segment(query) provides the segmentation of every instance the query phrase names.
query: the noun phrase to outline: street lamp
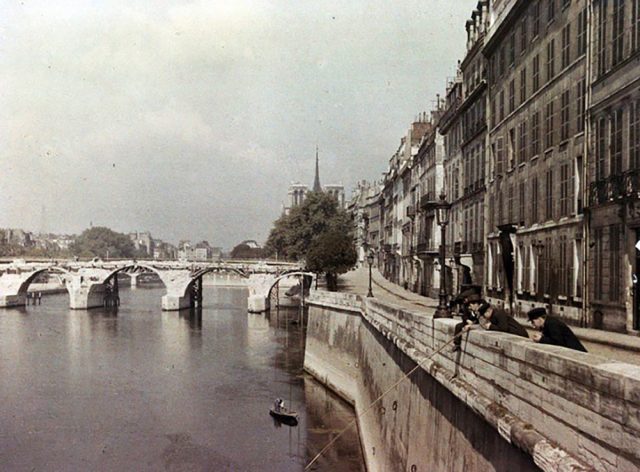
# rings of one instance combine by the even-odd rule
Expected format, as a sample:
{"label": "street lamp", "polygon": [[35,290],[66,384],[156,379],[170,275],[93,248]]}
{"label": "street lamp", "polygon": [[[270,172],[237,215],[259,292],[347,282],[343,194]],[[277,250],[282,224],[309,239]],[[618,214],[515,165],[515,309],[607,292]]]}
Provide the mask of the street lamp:
{"label": "street lamp", "polygon": [[450,318],[451,316],[447,307],[446,274],[445,258],[446,242],[446,227],[449,222],[449,216],[450,204],[446,201],[444,192],[440,194],[440,200],[436,203],[435,207],[437,223],[441,228],[440,261],[441,270],[440,277],[439,304],[434,316],[436,318]]}
{"label": "street lamp", "polygon": [[374,261],[374,256],[373,252],[369,252],[367,256],[367,260],[369,267],[369,287],[367,297],[373,297],[372,288],[372,265]]}

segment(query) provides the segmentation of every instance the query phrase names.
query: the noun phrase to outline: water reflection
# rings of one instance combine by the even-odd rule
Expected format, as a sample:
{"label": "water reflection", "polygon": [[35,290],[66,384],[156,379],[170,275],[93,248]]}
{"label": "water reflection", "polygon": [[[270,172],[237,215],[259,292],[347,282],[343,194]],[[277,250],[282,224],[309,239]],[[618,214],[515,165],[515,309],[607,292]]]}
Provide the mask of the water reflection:
{"label": "water reflection", "polygon": [[[165,288],[140,286],[134,291],[121,288],[121,306],[116,310],[68,310],[68,294],[48,296],[41,305],[18,309],[0,310],[0,398],[0,421],[3,426],[0,445],[4,470],[251,470],[300,471],[313,454],[323,447],[328,436],[318,431],[333,431],[353,418],[350,408],[303,374],[305,314],[296,308],[259,315],[247,314],[247,290],[205,288],[204,305],[200,310],[162,313],[160,301]],[[334,470],[358,470],[343,467],[360,455],[357,443],[348,438],[322,463]],[[300,414],[298,426],[292,427],[273,422],[268,409],[278,395]]]}

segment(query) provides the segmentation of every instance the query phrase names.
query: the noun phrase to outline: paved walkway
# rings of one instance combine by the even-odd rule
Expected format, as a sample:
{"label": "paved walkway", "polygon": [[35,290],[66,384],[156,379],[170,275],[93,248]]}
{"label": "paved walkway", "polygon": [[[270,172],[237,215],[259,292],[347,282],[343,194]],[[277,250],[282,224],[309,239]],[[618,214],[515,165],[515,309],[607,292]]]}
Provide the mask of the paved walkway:
{"label": "paved walkway", "polygon": [[[612,332],[585,328],[572,328],[590,353],[629,363],[640,364],[640,337]],[[416,294],[384,279],[378,270],[374,268],[372,272],[372,291],[375,298],[384,302],[415,310],[423,310],[429,314],[433,314],[438,304],[438,300]],[[369,279],[368,274],[368,268],[359,268],[342,275],[339,279],[339,290],[366,296],[368,292]],[[523,324],[528,327],[525,319],[517,319]]]}

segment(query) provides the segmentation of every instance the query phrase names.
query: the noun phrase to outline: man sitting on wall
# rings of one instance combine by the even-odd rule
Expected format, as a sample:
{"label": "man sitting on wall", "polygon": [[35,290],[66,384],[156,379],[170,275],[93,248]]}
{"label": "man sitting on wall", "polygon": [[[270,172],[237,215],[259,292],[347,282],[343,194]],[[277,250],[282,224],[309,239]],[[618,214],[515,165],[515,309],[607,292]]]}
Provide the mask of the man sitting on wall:
{"label": "man sitting on wall", "polygon": [[572,331],[563,321],[556,317],[547,315],[545,308],[534,308],[528,312],[528,316],[529,320],[535,328],[542,333],[536,333],[533,337],[534,341],[541,343],[561,346],[580,351],[588,352]]}
{"label": "man sitting on wall", "polygon": [[[528,334],[525,328],[512,317],[505,310],[493,307],[482,299],[480,295],[473,294],[468,299],[469,308],[479,316],[484,318],[480,320],[480,325],[488,330],[498,331],[517,335],[528,338]],[[466,325],[463,330],[471,329],[471,325]]]}

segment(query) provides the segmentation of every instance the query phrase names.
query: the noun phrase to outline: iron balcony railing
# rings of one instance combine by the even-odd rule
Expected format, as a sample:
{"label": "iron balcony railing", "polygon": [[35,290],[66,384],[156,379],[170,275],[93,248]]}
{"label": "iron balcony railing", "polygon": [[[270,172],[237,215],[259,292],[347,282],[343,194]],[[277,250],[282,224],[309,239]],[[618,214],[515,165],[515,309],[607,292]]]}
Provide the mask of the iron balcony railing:
{"label": "iron balcony railing", "polygon": [[611,175],[604,179],[599,180],[590,184],[590,204],[594,206],[625,199],[636,199],[640,198],[640,169],[633,169],[621,174]]}

